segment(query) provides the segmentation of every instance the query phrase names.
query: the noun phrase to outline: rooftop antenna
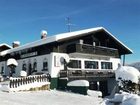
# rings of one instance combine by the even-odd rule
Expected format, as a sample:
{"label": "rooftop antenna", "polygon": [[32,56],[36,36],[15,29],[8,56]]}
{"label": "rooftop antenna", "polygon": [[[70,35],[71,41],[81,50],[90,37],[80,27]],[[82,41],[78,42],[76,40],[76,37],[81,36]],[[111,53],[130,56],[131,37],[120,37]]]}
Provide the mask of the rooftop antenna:
{"label": "rooftop antenna", "polygon": [[68,32],[71,32],[71,26],[75,25],[73,24],[71,24],[71,22],[70,17],[68,17],[66,18],[67,24],[66,24],[68,27]]}

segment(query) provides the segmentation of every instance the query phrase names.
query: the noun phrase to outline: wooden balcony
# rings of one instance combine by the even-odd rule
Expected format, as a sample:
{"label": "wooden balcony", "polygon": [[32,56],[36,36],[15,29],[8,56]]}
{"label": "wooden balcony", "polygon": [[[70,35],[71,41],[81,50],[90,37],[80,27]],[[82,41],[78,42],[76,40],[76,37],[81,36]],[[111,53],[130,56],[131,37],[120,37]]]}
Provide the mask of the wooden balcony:
{"label": "wooden balcony", "polygon": [[60,78],[68,77],[69,78],[78,78],[76,79],[81,78],[88,78],[103,77],[115,77],[115,71],[113,70],[66,70],[68,71],[64,70],[61,70],[60,73]]}
{"label": "wooden balcony", "polygon": [[67,49],[67,53],[76,53],[74,52],[81,53],[86,53],[90,54],[103,55],[108,56],[119,57],[119,54],[117,49],[111,48],[100,46],[95,46],[84,44],[72,44],[68,46]]}

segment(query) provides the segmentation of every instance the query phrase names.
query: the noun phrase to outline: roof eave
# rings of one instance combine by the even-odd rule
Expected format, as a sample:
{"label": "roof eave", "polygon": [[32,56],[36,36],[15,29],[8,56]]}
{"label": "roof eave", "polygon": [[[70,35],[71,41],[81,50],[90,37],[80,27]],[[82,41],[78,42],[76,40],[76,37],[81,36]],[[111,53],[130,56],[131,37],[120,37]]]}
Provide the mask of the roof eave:
{"label": "roof eave", "polygon": [[128,50],[128,51],[129,52],[124,54],[133,54],[133,51],[128,47],[120,41],[113,35],[107,30],[104,28],[102,29],[105,31],[110,35],[112,36],[110,37],[112,37],[118,42],[120,42],[118,43],[124,47],[124,48]]}

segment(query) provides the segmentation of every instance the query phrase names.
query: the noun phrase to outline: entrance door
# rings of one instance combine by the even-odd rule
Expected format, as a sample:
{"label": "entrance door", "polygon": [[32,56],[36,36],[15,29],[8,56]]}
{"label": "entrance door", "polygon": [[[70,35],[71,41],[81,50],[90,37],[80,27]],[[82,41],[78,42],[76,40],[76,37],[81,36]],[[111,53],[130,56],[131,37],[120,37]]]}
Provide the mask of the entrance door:
{"label": "entrance door", "polygon": [[95,81],[90,81],[89,84],[90,84],[89,87],[90,90],[97,90],[98,89],[97,86],[97,82]]}
{"label": "entrance door", "polygon": [[108,88],[107,81],[101,81],[99,82],[100,86],[99,84],[99,89],[102,93],[102,95],[103,97],[108,95]]}

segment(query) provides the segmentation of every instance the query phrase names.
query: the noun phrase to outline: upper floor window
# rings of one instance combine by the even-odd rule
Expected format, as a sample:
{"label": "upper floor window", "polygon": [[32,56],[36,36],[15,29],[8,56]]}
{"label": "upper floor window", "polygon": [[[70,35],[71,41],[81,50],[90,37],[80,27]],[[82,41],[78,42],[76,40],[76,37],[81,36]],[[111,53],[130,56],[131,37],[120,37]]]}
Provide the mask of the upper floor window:
{"label": "upper floor window", "polygon": [[81,68],[81,61],[79,60],[70,60],[69,65],[68,63],[68,67],[73,68]]}
{"label": "upper floor window", "polygon": [[48,62],[46,58],[43,60],[43,71],[48,71]]}
{"label": "upper floor window", "polygon": [[112,62],[101,62],[101,69],[112,69]]}
{"label": "upper floor window", "polygon": [[86,61],[84,62],[85,64],[85,68],[88,69],[98,69],[98,62],[96,61]]}

